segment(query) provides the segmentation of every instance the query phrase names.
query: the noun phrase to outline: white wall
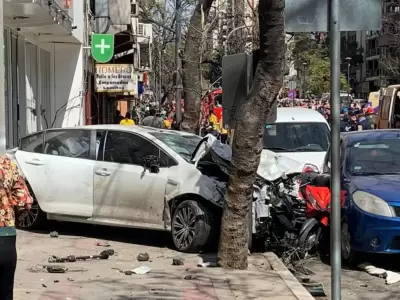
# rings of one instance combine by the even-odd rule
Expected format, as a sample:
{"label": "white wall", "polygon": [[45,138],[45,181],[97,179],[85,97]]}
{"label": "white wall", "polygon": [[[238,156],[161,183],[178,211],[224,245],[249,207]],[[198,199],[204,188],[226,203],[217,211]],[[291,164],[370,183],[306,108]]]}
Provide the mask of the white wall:
{"label": "white wall", "polygon": [[55,127],[67,127],[83,125],[82,113],[83,109],[84,93],[83,68],[83,50],[81,45],[67,44],[53,44],[53,56],[51,60],[51,65],[53,66],[52,87],[53,102],[52,113],[53,119],[56,115]]}

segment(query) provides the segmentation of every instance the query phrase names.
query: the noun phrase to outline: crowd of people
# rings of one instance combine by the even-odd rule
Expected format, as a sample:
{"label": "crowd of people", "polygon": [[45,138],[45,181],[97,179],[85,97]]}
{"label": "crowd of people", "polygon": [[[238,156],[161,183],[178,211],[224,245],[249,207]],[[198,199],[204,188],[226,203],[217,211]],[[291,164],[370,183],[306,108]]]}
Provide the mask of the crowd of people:
{"label": "crowd of people", "polygon": [[[354,131],[360,130],[375,129],[376,119],[377,116],[374,109],[367,104],[369,103],[362,104],[357,101],[353,101],[348,104],[342,103],[341,106],[341,119],[340,128],[341,132]],[[284,100],[279,103],[278,106],[283,107],[302,107],[315,110],[321,113],[326,119],[330,124],[331,120],[331,107],[329,101],[325,100]]]}
{"label": "crowd of people", "polygon": [[[116,110],[115,120],[114,123],[116,124],[132,126],[137,124],[156,128],[174,130],[179,130],[179,127],[176,121],[176,109],[175,102],[163,105],[161,108],[154,105],[148,104],[144,106],[135,107],[131,112],[126,112],[124,116],[122,116],[120,111]],[[210,133],[218,138],[224,143],[228,143],[229,131],[228,126],[223,126],[222,113],[223,110],[221,105],[216,104],[207,108],[207,112],[203,112],[203,116],[200,126],[200,135],[204,136]],[[184,106],[182,102],[182,112],[184,112]]]}

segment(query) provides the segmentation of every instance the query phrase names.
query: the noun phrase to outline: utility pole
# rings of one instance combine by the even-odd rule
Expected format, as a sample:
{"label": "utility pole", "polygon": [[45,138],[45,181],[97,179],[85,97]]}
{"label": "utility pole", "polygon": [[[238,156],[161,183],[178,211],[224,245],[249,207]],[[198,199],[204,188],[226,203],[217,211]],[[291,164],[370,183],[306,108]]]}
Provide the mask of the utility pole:
{"label": "utility pole", "polygon": [[3,51],[0,51],[0,154],[4,154],[6,150],[6,116],[5,112],[6,108],[5,90],[5,67],[4,63],[5,63],[4,59],[5,55],[4,50],[5,52],[4,45],[4,34],[3,11],[4,13],[3,4],[4,1],[0,0],[0,49]]}
{"label": "utility pole", "polygon": [[181,42],[182,34],[181,29],[182,23],[181,19],[182,13],[182,9],[181,0],[176,0],[175,13],[176,25],[175,48],[175,52],[176,74],[176,96],[176,121],[179,125],[182,121],[182,112],[181,108],[182,90],[183,90],[181,74],[182,74],[182,62],[180,54]]}
{"label": "utility pole", "polygon": [[340,145],[340,59],[340,45],[341,41],[340,32],[340,6],[341,0],[329,0],[330,22],[329,30],[330,38],[330,59],[331,75],[330,73],[331,83],[330,87],[331,95],[331,109],[332,113],[331,134],[331,193],[331,224],[330,226],[331,240],[331,300],[341,300],[341,206],[340,202],[341,180]]}

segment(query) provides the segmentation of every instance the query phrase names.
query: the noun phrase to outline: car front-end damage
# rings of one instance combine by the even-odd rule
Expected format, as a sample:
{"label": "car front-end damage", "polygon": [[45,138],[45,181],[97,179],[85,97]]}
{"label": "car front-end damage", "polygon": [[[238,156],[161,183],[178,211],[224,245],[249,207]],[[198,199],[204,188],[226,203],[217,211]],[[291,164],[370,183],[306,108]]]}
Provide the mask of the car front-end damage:
{"label": "car front-end damage", "polygon": [[299,233],[306,218],[306,204],[299,196],[299,172],[292,170],[281,171],[281,176],[268,180],[258,174],[255,182],[253,186],[252,203],[252,232],[255,240],[262,243],[263,248],[279,252],[283,252],[289,249],[297,246]]}
{"label": "car front-end damage", "polygon": [[[263,240],[268,248],[280,247],[281,246],[295,244],[297,236],[306,217],[306,207],[304,201],[298,197],[299,193],[299,186],[298,175],[300,175],[304,165],[297,161],[267,150],[263,152],[261,162],[257,172],[257,179],[253,186],[252,198],[251,221],[251,232],[256,239]],[[231,165],[232,150],[228,145],[220,143],[213,135],[207,135],[198,145],[192,156],[192,161],[201,172],[206,176],[212,178],[218,188],[221,195],[224,195],[226,184],[228,182]]]}

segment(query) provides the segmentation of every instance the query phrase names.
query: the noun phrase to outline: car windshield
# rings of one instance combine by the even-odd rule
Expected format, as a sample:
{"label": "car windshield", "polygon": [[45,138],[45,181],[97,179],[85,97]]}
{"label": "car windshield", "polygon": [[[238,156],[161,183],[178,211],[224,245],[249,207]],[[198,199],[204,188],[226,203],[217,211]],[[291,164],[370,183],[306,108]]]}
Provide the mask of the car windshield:
{"label": "car windshield", "polygon": [[187,161],[190,162],[191,156],[199,142],[200,142],[202,138],[198,136],[194,135],[184,135],[168,133],[155,132],[149,133],[161,141],[169,147]]}
{"label": "car windshield", "polygon": [[355,176],[381,175],[400,174],[400,140],[396,139],[385,140],[365,141],[356,143],[350,146],[349,153],[347,160],[347,169],[349,173]]}
{"label": "car windshield", "polygon": [[329,143],[329,129],[327,124],[319,122],[312,122],[308,123],[280,123],[268,124],[266,125],[263,139],[264,149],[266,149],[277,152],[322,152],[327,150]]}

